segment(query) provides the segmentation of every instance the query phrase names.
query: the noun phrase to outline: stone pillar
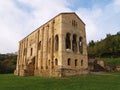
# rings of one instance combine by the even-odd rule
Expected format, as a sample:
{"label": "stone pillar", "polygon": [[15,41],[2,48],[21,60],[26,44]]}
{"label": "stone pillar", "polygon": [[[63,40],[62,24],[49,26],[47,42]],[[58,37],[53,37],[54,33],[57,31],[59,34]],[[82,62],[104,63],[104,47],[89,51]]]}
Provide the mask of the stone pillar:
{"label": "stone pillar", "polygon": [[44,38],[44,26],[43,29],[41,31],[41,36],[40,34],[41,38],[41,53],[40,51],[41,57],[41,69],[43,69],[43,59],[44,61],[43,54],[43,50]]}
{"label": "stone pillar", "polygon": [[[71,47],[71,51],[73,52],[72,42],[73,38],[71,33],[70,37]],[[65,43],[66,43],[66,42],[65,41]]]}
{"label": "stone pillar", "polygon": [[77,35],[77,53],[81,53],[79,51],[79,35]]}
{"label": "stone pillar", "polygon": [[51,63],[50,64],[51,68],[49,69],[51,69],[51,73],[50,73],[52,76],[52,71],[54,67],[54,20],[51,24],[51,37],[52,35],[51,40]]}
{"label": "stone pillar", "polygon": [[39,74],[38,71],[39,60],[38,55],[38,50],[39,38],[39,31],[38,29],[36,34],[35,32],[35,38],[36,36],[35,40],[36,38],[35,42],[36,40],[36,50],[35,63],[35,73],[33,74],[38,75]]}
{"label": "stone pillar", "polygon": [[46,70],[46,66],[47,54],[47,30],[45,26],[44,32],[44,36],[42,37],[44,37],[43,44],[43,66],[44,70]]}
{"label": "stone pillar", "polygon": [[39,38],[38,44],[41,40],[41,46],[39,51],[38,49],[38,69],[41,70],[41,61],[42,57],[41,53],[42,49],[42,43],[41,39],[42,33],[41,35],[41,30],[40,28],[38,33],[39,33],[38,39]]}
{"label": "stone pillar", "polygon": [[46,65],[47,67],[46,68],[48,69],[48,64],[49,60],[48,62],[49,53],[48,48],[49,50],[49,25],[47,25],[47,36],[46,34],[47,38],[47,52],[45,53],[47,53],[46,57],[47,57],[46,61]]}

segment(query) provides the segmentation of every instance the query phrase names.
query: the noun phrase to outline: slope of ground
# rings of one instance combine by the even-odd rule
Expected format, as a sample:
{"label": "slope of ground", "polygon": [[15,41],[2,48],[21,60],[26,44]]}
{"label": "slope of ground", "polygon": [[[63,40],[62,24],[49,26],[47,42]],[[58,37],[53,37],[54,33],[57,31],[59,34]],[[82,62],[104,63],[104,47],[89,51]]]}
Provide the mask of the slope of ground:
{"label": "slope of ground", "polygon": [[37,77],[38,76],[32,77],[23,77],[15,76],[12,74],[1,74],[0,77],[0,90],[119,90],[120,88],[120,77],[119,75],[120,73],[116,73],[118,74],[101,75],[94,75],[78,76],[73,77],[57,78],[53,78]]}

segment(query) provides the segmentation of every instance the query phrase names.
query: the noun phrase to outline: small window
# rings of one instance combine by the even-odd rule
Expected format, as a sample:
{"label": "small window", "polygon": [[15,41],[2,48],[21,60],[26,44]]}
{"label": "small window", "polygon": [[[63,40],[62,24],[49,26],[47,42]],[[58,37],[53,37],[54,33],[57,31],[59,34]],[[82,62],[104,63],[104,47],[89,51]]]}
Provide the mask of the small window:
{"label": "small window", "polygon": [[43,66],[41,66],[41,69],[43,69]]}
{"label": "small window", "polygon": [[46,69],[48,69],[48,66],[46,66]]}
{"label": "small window", "polygon": [[76,60],[75,58],[75,66],[77,66],[78,62],[77,58]]}
{"label": "small window", "polygon": [[77,35],[75,34],[73,34],[72,47],[73,52],[77,52]]}
{"label": "small window", "polygon": [[30,52],[30,56],[32,56],[33,52],[33,48],[31,48]]}
{"label": "small window", "polygon": [[55,20],[53,20],[53,24],[55,24]]}
{"label": "small window", "polygon": [[70,67],[70,65],[71,61],[69,57],[68,60],[68,62],[67,62]]}
{"label": "small window", "polygon": [[83,66],[83,60],[81,60],[81,66]]}
{"label": "small window", "polygon": [[41,50],[41,40],[38,44],[38,50]]}
{"label": "small window", "polygon": [[55,51],[58,51],[59,47],[59,38],[57,34],[55,37]]}
{"label": "small window", "polygon": [[70,37],[70,33],[67,33],[66,36],[66,42],[65,40],[66,45],[66,49],[71,49],[71,42]]}
{"label": "small window", "polygon": [[82,55],[83,51],[83,38],[81,36],[79,39],[79,51]]}
{"label": "small window", "polygon": [[77,22],[74,20],[72,20],[72,25],[73,27],[77,27]]}
{"label": "small window", "polygon": [[55,59],[55,65],[58,65],[58,61],[59,60]]}
{"label": "small window", "polygon": [[49,61],[49,67],[50,65],[50,59]]}

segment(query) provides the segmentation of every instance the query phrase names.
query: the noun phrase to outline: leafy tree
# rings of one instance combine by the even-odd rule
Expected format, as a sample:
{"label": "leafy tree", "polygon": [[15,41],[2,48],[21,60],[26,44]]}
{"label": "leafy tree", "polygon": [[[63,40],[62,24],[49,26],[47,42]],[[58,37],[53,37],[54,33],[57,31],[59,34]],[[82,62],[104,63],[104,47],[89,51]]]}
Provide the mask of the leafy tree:
{"label": "leafy tree", "polygon": [[120,57],[120,34],[118,33],[115,35],[107,34],[105,39],[104,39],[100,41],[96,41],[98,42],[93,41],[93,40],[89,42],[88,47],[88,54],[90,58],[91,56],[94,57]]}

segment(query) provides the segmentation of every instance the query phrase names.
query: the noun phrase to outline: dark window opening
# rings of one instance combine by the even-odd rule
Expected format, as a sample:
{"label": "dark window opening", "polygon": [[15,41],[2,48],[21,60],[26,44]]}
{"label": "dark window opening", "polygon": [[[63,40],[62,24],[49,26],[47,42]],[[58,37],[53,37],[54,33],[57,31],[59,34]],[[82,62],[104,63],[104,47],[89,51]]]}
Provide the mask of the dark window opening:
{"label": "dark window opening", "polygon": [[83,51],[83,40],[81,36],[79,39],[79,51],[82,55]]}
{"label": "dark window opening", "polygon": [[81,66],[83,66],[83,60],[81,60]]}
{"label": "dark window opening", "polygon": [[59,47],[59,38],[57,34],[55,37],[55,51],[58,51]]}
{"label": "dark window opening", "polygon": [[38,50],[41,50],[41,40],[38,44]]}
{"label": "dark window opening", "polygon": [[46,69],[48,69],[48,66],[46,66]]}
{"label": "dark window opening", "polygon": [[79,60],[75,59],[75,66],[77,66],[78,61]]}
{"label": "dark window opening", "polygon": [[50,59],[49,61],[49,67],[50,65]]}
{"label": "dark window opening", "polygon": [[41,69],[43,69],[43,66],[41,66]]}
{"label": "dark window opening", "polygon": [[74,20],[72,20],[72,25],[73,27],[77,27],[77,22]]}
{"label": "dark window opening", "polygon": [[55,65],[58,65],[58,61],[59,60],[55,59]]}
{"label": "dark window opening", "polygon": [[33,48],[31,48],[30,52],[30,56],[32,56],[33,52]]}
{"label": "dark window opening", "polygon": [[70,66],[71,61],[69,57],[68,60],[67,64]]}
{"label": "dark window opening", "polygon": [[72,48],[73,52],[77,52],[77,40],[76,42],[77,35],[75,34],[73,35]]}
{"label": "dark window opening", "polygon": [[71,44],[70,37],[70,33],[67,33],[66,36],[66,49],[71,49]]}

